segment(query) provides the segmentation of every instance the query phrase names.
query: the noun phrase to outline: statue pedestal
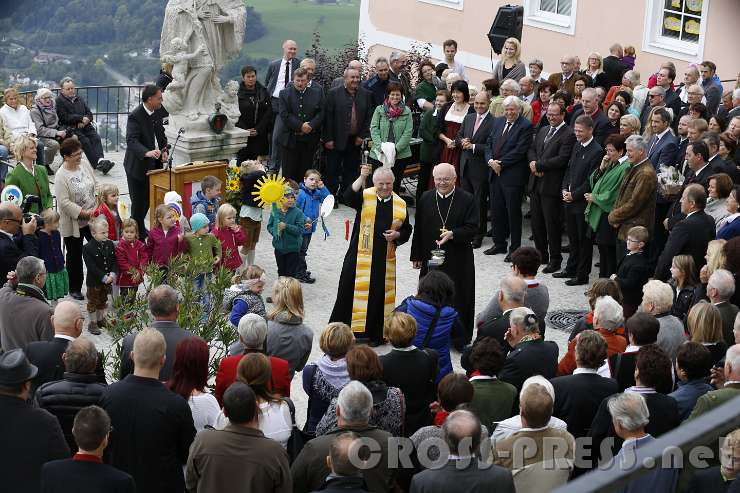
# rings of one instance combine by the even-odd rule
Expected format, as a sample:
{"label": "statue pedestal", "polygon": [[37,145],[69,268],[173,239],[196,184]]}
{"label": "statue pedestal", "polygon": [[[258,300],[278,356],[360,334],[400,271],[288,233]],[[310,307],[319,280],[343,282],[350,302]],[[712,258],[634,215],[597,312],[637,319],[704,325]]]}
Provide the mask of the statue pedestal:
{"label": "statue pedestal", "polygon": [[[231,122],[221,134],[216,134],[205,124],[185,125],[181,127],[173,124],[171,115],[170,122],[165,131],[169,143],[173,144],[173,164],[177,165],[197,161],[210,161],[223,160],[228,161],[234,158],[239,150],[247,145],[248,135],[247,131],[233,126]],[[180,137],[176,145],[178,128],[184,128],[185,132]]]}

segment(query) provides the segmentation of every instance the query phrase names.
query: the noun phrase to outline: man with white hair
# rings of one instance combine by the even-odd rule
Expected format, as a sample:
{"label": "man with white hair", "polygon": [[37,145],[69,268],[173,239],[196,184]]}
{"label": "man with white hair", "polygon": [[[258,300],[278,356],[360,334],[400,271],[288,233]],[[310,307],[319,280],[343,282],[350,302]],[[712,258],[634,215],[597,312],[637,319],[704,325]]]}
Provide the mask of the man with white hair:
{"label": "man with white hair", "polygon": [[718,269],[713,272],[708,281],[707,290],[707,295],[711,303],[719,309],[722,318],[723,334],[724,339],[728,347],[734,344],[733,325],[736,317],[739,311],[738,307],[729,301],[734,294],[736,289],[734,277],[731,272],[725,269]]}
{"label": "man with white hair", "polygon": [[683,322],[671,313],[674,299],[673,288],[668,284],[658,280],[650,280],[643,287],[643,296],[641,306],[641,311],[654,316],[659,321],[659,330],[656,344],[664,350],[672,360],[674,360],[679,347],[687,340]]}
{"label": "man with white hair", "polygon": [[572,55],[562,56],[560,63],[561,72],[551,74],[547,81],[558,87],[559,90],[564,90],[573,96],[575,92],[575,84],[577,72],[576,63],[576,57]]}
{"label": "man with white hair", "polygon": [[50,89],[42,87],[38,89],[34,99],[36,104],[32,105],[30,109],[30,116],[36,128],[36,133],[39,139],[44,146],[44,164],[52,173],[56,172],[61,164],[61,159],[54,168],[50,167],[59,151],[60,142],[68,135],[65,129],[59,127],[59,119],[56,112],[54,96]]}
{"label": "man with white hair", "polygon": [[530,122],[532,122],[533,116],[533,111],[530,103],[526,100],[519,98],[521,91],[519,83],[512,79],[506,79],[501,83],[500,90],[500,95],[492,100],[489,106],[490,113],[496,118],[504,116],[505,111],[504,102],[508,96],[516,96],[520,102],[520,114]]}
{"label": "man with white hair", "polygon": [[[361,78],[362,74],[363,67],[362,63],[358,60],[351,60],[348,64],[345,70],[346,75],[346,70],[352,69],[357,71]],[[343,86],[345,82],[345,75],[342,75],[335,78],[332,82],[331,89],[335,89],[335,88]]]}
{"label": "man with white hair", "polygon": [[[52,311],[45,298],[43,289],[46,278],[46,270],[43,260],[32,256],[20,258],[15,269],[15,279],[18,284],[9,282],[0,289],[0,348],[6,352],[16,348],[25,349],[29,343],[36,341],[49,341],[53,338],[54,332],[51,320]],[[1,208],[11,204],[1,204]],[[17,209],[20,217],[20,209],[13,205]]]}
{"label": "man with white hair", "polygon": [[[498,307],[489,303],[484,311],[478,314],[476,318],[476,326],[478,331],[476,341],[484,337],[492,337],[497,340],[504,350],[505,353],[511,349],[504,337],[510,325],[509,317],[513,309],[524,306],[527,289],[527,283],[523,278],[512,275],[508,275],[500,280],[500,288],[498,292]],[[500,311],[500,315],[493,314]]]}
{"label": "man with white hair", "polygon": [[[478,207],[472,194],[455,186],[456,174],[455,167],[448,163],[441,163],[433,168],[434,189],[424,192],[417,205],[416,216],[416,225],[411,244],[411,260],[415,269],[420,269],[420,278],[424,276],[432,269],[440,270],[450,276],[455,286],[455,294],[454,307],[458,312],[465,333],[457,345],[467,344],[472,337],[475,293],[475,269],[472,242],[478,231]],[[432,256],[432,250],[443,250],[445,254],[442,264]]]}
{"label": "man with white hair", "polygon": [[[357,381],[350,381],[339,393],[336,406],[337,426],[334,430],[307,442],[291,466],[294,493],[306,493],[317,490],[330,474],[326,459],[330,454],[332,444],[337,436],[349,431],[356,433],[360,438],[372,443],[368,466],[361,467],[357,464],[370,491],[389,491],[393,486],[395,470],[391,468],[388,455],[389,440],[393,438],[390,433],[368,424],[373,404],[372,395],[365,385]],[[361,453],[360,458],[367,458]]]}
{"label": "man with white hair", "polygon": [[[676,88],[679,95],[679,98],[684,105],[689,104],[688,91],[691,86],[698,83],[700,76],[699,70],[697,64],[689,64],[684,71],[684,75],[683,82]],[[700,102],[706,104],[706,98],[703,97],[703,89],[702,92],[702,96]]]}
{"label": "man with white hair", "polygon": [[579,116],[584,115],[589,116],[593,122],[593,137],[600,146],[604,147],[606,138],[608,137],[611,125],[604,111],[602,111],[599,98],[595,89],[590,87],[583,90],[581,97],[581,101],[582,107],[572,113],[571,121],[576,122]]}
{"label": "man with white hair", "polygon": [[[487,255],[506,253],[505,261],[510,261],[510,254],[521,245],[522,216],[521,205],[525,186],[528,180],[527,151],[532,142],[533,130],[532,124],[521,114],[522,102],[517,96],[508,96],[503,100],[504,116],[495,119],[486,144],[486,161],[491,169],[490,178],[490,202],[494,245],[483,253]],[[507,238],[512,242],[507,250]]]}
{"label": "man with white hair", "polygon": [[379,167],[372,175],[373,187],[367,187],[366,182],[371,172],[370,165],[362,165],[359,177],[344,192],[344,204],[357,210],[355,218],[352,236],[343,264],[335,304],[330,317],[331,322],[338,321],[349,325],[358,337],[367,339],[372,346],[381,345],[383,338],[383,325],[385,318],[395,309],[396,264],[396,248],[409,240],[412,230],[409,220],[405,201],[393,192],[394,176],[391,168]]}
{"label": "man with white hair", "polygon": [[[632,469],[639,467],[635,460],[636,450],[647,445],[655,439],[645,431],[651,416],[645,399],[642,395],[634,393],[623,393],[609,399],[608,408],[615,432],[624,442],[621,449],[614,459],[611,468]],[[680,470],[676,468],[663,467],[662,463],[658,463],[655,468],[631,481],[619,491],[626,492],[667,491],[675,491]]]}

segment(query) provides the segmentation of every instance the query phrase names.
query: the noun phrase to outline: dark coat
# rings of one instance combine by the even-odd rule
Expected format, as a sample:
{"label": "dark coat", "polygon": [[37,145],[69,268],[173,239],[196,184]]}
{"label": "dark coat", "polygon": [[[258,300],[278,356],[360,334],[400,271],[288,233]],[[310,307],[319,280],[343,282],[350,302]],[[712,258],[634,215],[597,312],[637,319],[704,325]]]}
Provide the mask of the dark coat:
{"label": "dark coat", "polygon": [[[166,381],[170,378],[175,358],[176,348],[178,343],[186,338],[193,337],[192,332],[181,328],[177,322],[163,321],[154,321],[149,326],[161,332],[165,339],[166,345],[166,356],[165,363],[160,372],[160,381]],[[128,375],[133,373],[133,362],[130,357],[130,354],[133,349],[133,345],[136,334],[132,333],[124,337],[121,346],[121,351],[119,375],[119,380],[123,380]]]}
{"label": "dark coat", "polygon": [[437,399],[435,382],[437,371],[436,351],[433,356],[418,348],[411,351],[401,351],[393,350],[380,357],[383,370],[383,380],[388,386],[400,388],[404,395],[405,403],[405,413],[404,436],[410,436],[421,427],[432,424],[432,417],[428,406]]}
{"label": "dark coat", "polygon": [[43,493],[65,493],[73,491],[77,493],[136,493],[136,486],[131,476],[109,465],[85,460],[65,459],[46,463],[43,467],[41,481]]}
{"label": "dark coat", "polygon": [[[59,337],[55,337],[50,341],[38,341],[30,343],[26,348],[25,352],[30,362],[38,368],[38,372],[33,381],[34,388],[38,388],[45,383],[60,380],[64,377],[65,369],[65,365],[62,356],[71,341],[67,339]],[[95,373],[97,377],[97,381],[101,383],[106,383],[103,365],[103,356],[99,352]]]}
{"label": "dark coat", "polygon": [[472,181],[484,181],[488,179],[490,171],[485,159],[486,142],[491,131],[494,122],[494,118],[488,111],[474,136],[473,132],[478,115],[475,113],[469,113],[465,117],[455,140],[460,147],[463,138],[468,138],[473,145],[475,146],[473,150],[462,150],[460,157],[460,171],[461,177],[469,175]]}
{"label": "dark coat", "polygon": [[499,373],[498,378],[514,385],[520,392],[525,379],[535,375],[541,375],[547,379],[554,378],[557,369],[559,348],[556,343],[539,338],[533,341],[520,343],[507,355],[504,365]]}
{"label": "dark coat", "polygon": [[536,193],[542,196],[552,196],[562,197],[562,183],[576,140],[573,131],[568,125],[563,124],[554,134],[545,145],[545,139],[550,130],[550,125],[542,127],[538,132],[528,152],[527,161],[535,161],[536,170],[545,174],[541,177],[532,176],[530,183],[530,192]]}
{"label": "dark coat", "polygon": [[71,127],[75,127],[82,122],[83,117],[87,117],[91,121],[94,119],[91,111],[83,98],[76,95],[70,99],[60,93],[56,99],[56,109],[59,120],[59,128],[62,129]]}
{"label": "dark coat", "polygon": [[[283,60],[282,58],[271,61],[268,66],[265,77],[265,86],[271,98],[276,87],[277,81],[279,77],[284,77],[284,74],[279,74]],[[291,60],[289,83],[292,81],[294,72],[300,66],[301,59],[295,58]]]}
{"label": "dark coat", "polygon": [[515,491],[512,475],[510,471],[500,466],[487,464],[483,466],[479,465],[478,460],[472,459],[465,468],[452,459],[443,467],[439,469],[427,469],[417,474],[412,478],[410,491],[416,493],[447,493],[455,491],[470,493],[486,493],[490,492],[503,493],[514,493]]}
{"label": "dark coat", "polygon": [[29,235],[17,234],[12,239],[6,234],[0,231],[0,283],[4,284],[6,280],[8,272],[14,271],[18,261],[22,258],[28,256],[39,256],[38,241],[36,235]]}
{"label": "dark coat", "polygon": [[118,266],[113,242],[109,240],[100,241],[93,239],[84,244],[82,251],[82,256],[87,270],[85,278],[86,286],[91,287],[96,287],[104,285],[102,278],[111,273],[118,273]]}
{"label": "dark coat", "polygon": [[706,264],[705,258],[708,242],[716,238],[715,220],[701,209],[677,223],[671,231],[666,244],[658,260],[654,275],[656,279],[666,281],[671,278],[670,269],[672,260],[676,255],[687,254],[693,257],[697,270]]}
{"label": "dark coat", "polygon": [[725,480],[720,470],[720,466],[715,466],[704,469],[699,469],[694,471],[690,481],[688,491],[695,493],[724,493],[730,491],[730,486],[734,484],[736,487],[740,484],[740,480]]}
{"label": "dark coat", "polygon": [[712,168],[715,173],[725,173],[729,175],[732,179],[735,184],[740,183],[740,172],[734,162],[733,160],[728,162],[724,160],[717,154],[712,158],[710,159],[709,164]]}
{"label": "dark coat", "polygon": [[629,67],[622,62],[619,58],[613,55],[608,56],[603,58],[603,62],[602,69],[603,67],[605,89],[608,91],[611,87],[620,85],[624,74],[629,68]]}
{"label": "dark coat", "polygon": [[162,120],[162,114],[158,112],[148,115],[142,103],[128,115],[126,130],[126,140],[127,146],[124,161],[124,166],[127,176],[143,182],[146,178],[146,173],[161,166],[161,160],[145,157],[146,153],[157,148],[163,151],[167,144],[167,140]]}
{"label": "dark coat", "polygon": [[334,142],[334,149],[341,152],[346,149],[349,138],[354,136],[350,134],[352,109],[354,103],[355,110],[357,134],[353,137],[369,138],[369,129],[375,107],[373,106],[371,93],[359,86],[353,98],[343,85],[329,91],[325,99],[325,109],[323,128],[323,142]]}
{"label": "dark coat", "polygon": [[688,147],[689,141],[688,137],[684,138],[677,137],[677,147],[676,154],[674,160],[674,165],[678,171],[681,171],[684,175],[687,173],[683,173],[684,169],[683,169],[687,147]]}
{"label": "dark coat", "polygon": [[72,433],[74,418],[79,410],[90,405],[98,405],[101,397],[107,388],[106,384],[98,382],[100,376],[93,374],[82,374],[64,373],[62,380],[45,383],[37,389],[35,397],[39,407],[47,410],[57,418],[71,450],[77,450],[77,446]]}
{"label": "dark coat", "polygon": [[340,477],[333,477],[324,482],[319,490],[316,490],[312,493],[358,493],[367,492],[368,490],[364,480],[361,476],[342,476]]}
{"label": "dark coat", "polygon": [[[490,173],[490,182],[500,181],[501,185],[507,187],[524,187],[527,182],[528,171],[527,152],[532,143],[533,128],[531,123],[524,117],[520,115],[513,123],[506,136],[502,137],[506,124],[506,117],[500,117],[495,119],[486,143],[485,159],[487,164],[491,160],[500,160],[502,167],[500,175]],[[503,138],[504,142],[498,142]]]}
{"label": "dark coat", "polygon": [[254,159],[258,156],[269,154],[269,129],[273,119],[273,113],[270,95],[263,85],[258,82],[253,90],[247,89],[244,83],[241,81],[238,93],[238,97],[240,116],[235,126],[246,130],[254,128],[257,132],[257,136],[250,136],[246,147],[248,152],[246,156],[250,159]]}
{"label": "dark coat", "polygon": [[652,138],[648,144],[649,153],[648,158],[657,171],[662,166],[671,166],[675,163],[676,155],[678,151],[677,138],[669,131],[660,138],[657,142],[653,143],[657,136],[657,135]]}
{"label": "dark coat", "polygon": [[[612,127],[604,111],[599,108],[595,114],[591,116],[594,125],[593,128],[593,136],[602,148],[604,148],[606,139],[613,132]],[[577,118],[585,114],[583,107],[581,107],[573,112],[570,122],[574,125]]]}
{"label": "dark coat", "polygon": [[[313,141],[318,142],[324,115],[324,100],[322,92],[308,88],[301,93],[291,86],[281,91],[279,105],[282,124],[279,126],[280,132],[278,139],[279,144],[288,148],[294,147],[297,140]],[[301,134],[301,126],[306,122],[312,127],[312,133],[305,135]]]}
{"label": "dark coat", "polygon": [[637,253],[624,256],[617,267],[616,280],[620,287],[623,295],[623,302],[626,304],[636,306],[640,304],[642,300],[642,288],[650,278],[651,274],[647,257],[644,253]]}
{"label": "dark coat", "polygon": [[159,87],[164,91],[167,87],[173,80],[172,76],[166,72],[161,68],[160,71],[155,81],[155,85]]}
{"label": "dark coat", "polygon": [[45,410],[35,408],[20,398],[0,394],[0,436],[4,445],[0,449],[0,471],[3,483],[2,489],[4,493],[36,493],[41,491],[40,485],[41,471],[43,464],[52,460],[67,458],[70,456],[70,450],[64,438],[60,425],[56,418]]}
{"label": "dark coat", "polygon": [[581,373],[553,378],[551,382],[555,390],[555,399],[553,416],[561,419],[566,422],[568,430],[576,439],[587,435],[600,404],[604,398],[618,392],[617,382],[610,378],[606,378],[593,373]]}
{"label": "dark coat", "polygon": [[578,142],[574,144],[573,151],[570,158],[567,169],[563,178],[562,189],[570,191],[573,199],[571,203],[566,203],[566,211],[571,214],[583,215],[585,211],[587,203],[583,194],[590,192],[589,177],[600,164],[605,151],[595,138],[585,147]]}
{"label": "dark coat", "polygon": [[501,315],[486,319],[479,319],[477,322],[477,333],[475,341],[471,344],[465,347],[462,353],[460,363],[463,369],[471,373],[474,369],[470,359],[473,347],[481,339],[488,337],[495,339],[501,346],[506,353],[513,350],[503,337],[510,326],[510,310],[508,310]]}
{"label": "dark coat", "polygon": [[385,80],[382,80],[376,75],[367,80],[362,83],[362,87],[369,91],[371,93],[371,97],[373,109],[378,106],[383,104],[386,97],[386,90],[389,82],[394,81],[392,74],[389,73],[389,78]]}
{"label": "dark coat", "polygon": [[187,462],[189,448],[196,434],[189,405],[182,397],[170,391],[158,380],[130,375],[124,379],[109,386],[99,403],[109,414],[113,428],[110,434],[110,444],[107,451],[111,465],[134,476],[138,493],[180,493],[185,489],[183,466]]}

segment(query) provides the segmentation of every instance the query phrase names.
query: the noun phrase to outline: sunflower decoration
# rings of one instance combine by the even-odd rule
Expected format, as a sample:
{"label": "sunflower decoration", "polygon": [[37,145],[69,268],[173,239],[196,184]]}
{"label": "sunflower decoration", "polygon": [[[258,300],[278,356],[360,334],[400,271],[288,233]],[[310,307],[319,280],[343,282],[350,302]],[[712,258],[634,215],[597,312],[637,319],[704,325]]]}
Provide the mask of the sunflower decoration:
{"label": "sunflower decoration", "polygon": [[259,207],[267,207],[273,204],[279,204],[283,201],[285,190],[287,183],[283,177],[276,175],[269,175],[259,179],[255,187],[257,190],[252,192]]}
{"label": "sunflower decoration", "polygon": [[242,204],[241,195],[240,168],[233,160],[226,169],[225,194],[226,202],[233,206],[237,211],[240,210]]}

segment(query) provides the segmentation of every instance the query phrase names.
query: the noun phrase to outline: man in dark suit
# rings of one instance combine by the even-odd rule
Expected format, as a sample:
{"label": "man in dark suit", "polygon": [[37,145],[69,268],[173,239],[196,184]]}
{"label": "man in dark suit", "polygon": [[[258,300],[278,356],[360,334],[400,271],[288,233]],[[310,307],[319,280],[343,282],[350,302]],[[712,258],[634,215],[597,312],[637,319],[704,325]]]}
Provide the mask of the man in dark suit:
{"label": "man in dark suit", "polygon": [[412,478],[410,492],[438,493],[448,493],[452,491],[492,491],[514,493],[515,489],[511,472],[505,468],[495,465],[483,465],[479,463],[478,455],[481,444],[481,422],[472,412],[465,410],[458,410],[451,413],[447,418],[442,426],[446,443],[451,457],[441,469],[427,469],[417,474]]}
{"label": "man in dark suit", "polygon": [[551,382],[555,390],[555,398],[553,416],[560,418],[568,424],[568,431],[576,438],[586,436],[602,400],[606,397],[618,392],[618,387],[615,380],[598,375],[597,371],[607,357],[607,343],[598,332],[587,330],[578,334],[576,341],[576,361],[577,367],[573,374],[554,378]]}
{"label": "man in dark suit", "polygon": [[473,194],[475,200],[478,205],[479,226],[478,231],[472,242],[473,248],[479,248],[487,230],[488,218],[488,210],[486,206],[489,191],[488,180],[490,171],[485,161],[486,142],[491,131],[494,119],[488,110],[490,99],[486,91],[481,91],[476,96],[473,104],[475,112],[466,115],[456,138],[458,146],[463,148],[460,159],[461,184],[463,189]]}
{"label": "man in dark suit", "polygon": [[108,444],[111,425],[109,416],[103,409],[95,405],[91,405],[80,410],[74,418],[73,434],[79,449],[73,458],[48,462],[43,467],[41,477],[42,490],[46,493],[66,492],[73,491],[80,493],[94,493],[104,491],[114,493],[134,493],[136,488],[133,478],[128,474],[102,462],[103,453]]}
{"label": "man in dark suit", "polygon": [[601,105],[595,88],[587,88],[583,90],[581,102],[582,107],[574,111],[570,121],[575,122],[579,116],[584,115],[589,116],[593,122],[593,137],[600,146],[604,148],[610,125],[609,121],[604,112],[600,109]]}
{"label": "man in dark suit", "polygon": [[[709,178],[716,172],[709,164],[709,151],[707,146],[702,140],[688,143],[686,154],[686,159],[690,172],[686,175],[681,193],[690,185],[696,183],[701,185],[705,191],[708,191]],[[669,231],[680,221],[686,217],[681,208],[680,197],[673,203],[663,224],[665,229]]]}
{"label": "man in dark suit", "polygon": [[666,107],[665,102],[666,93],[665,89],[659,86],[654,86],[648,90],[647,98],[645,104],[642,109],[639,117],[641,125],[641,129],[644,130],[650,125],[650,115],[655,108]]}
{"label": "man in dark suit", "polygon": [[593,135],[593,121],[590,117],[583,115],[575,120],[574,131],[577,142],[574,147],[562,185],[563,200],[565,204],[566,223],[570,245],[570,253],[565,269],[552,275],[556,278],[568,278],[566,285],[572,286],[576,285],[587,284],[592,265],[593,244],[588,235],[588,225],[585,220],[584,212],[587,204],[584,194],[590,191],[588,178],[601,162],[604,152],[602,147],[596,141]]}
{"label": "man in dark suit", "polygon": [[686,215],[685,219],[678,222],[672,229],[665,247],[659,258],[653,277],[664,282],[671,278],[670,269],[672,260],[676,255],[687,254],[693,257],[697,269],[701,268],[706,262],[705,257],[708,243],[715,238],[716,233],[714,219],[703,211],[708,197],[702,185],[696,184],[691,184],[683,191],[680,201],[682,213]]}
{"label": "man in dark suit", "polygon": [[547,117],[550,125],[540,129],[528,151],[528,158],[531,175],[529,188],[531,201],[532,229],[535,245],[541,256],[542,260],[548,264],[542,272],[549,273],[558,272],[562,262],[561,244],[562,228],[562,181],[576,140],[572,129],[564,121],[567,110],[558,104],[552,103],[547,107]]}
{"label": "man in dark suit", "polygon": [[606,77],[606,85],[605,89],[608,91],[612,86],[620,86],[624,73],[628,70],[628,66],[622,63],[621,59],[624,55],[623,49],[621,45],[615,42],[610,48],[610,55],[603,58],[603,70]]}
{"label": "man in dark suit", "polygon": [[726,173],[733,181],[736,185],[740,183],[740,172],[735,164],[732,160],[729,162],[724,161],[719,155],[720,137],[716,132],[709,131],[704,134],[702,139],[707,146],[710,156],[708,164],[715,173]]}
{"label": "man in dark suit", "polygon": [[[531,144],[533,129],[531,123],[521,115],[521,100],[515,96],[507,96],[503,102],[505,116],[495,119],[486,143],[485,158],[488,165],[492,170],[490,177],[491,214],[493,225],[493,235],[494,245],[483,253],[489,255],[507,253],[505,260],[510,262],[510,254],[521,245],[522,216],[521,203],[527,178],[527,150]],[[511,235],[511,245],[507,252],[507,238]]]}
{"label": "man in dark suit", "polygon": [[[513,348],[507,355],[504,365],[499,373],[498,378],[515,386],[520,392],[526,379],[535,375],[540,375],[547,379],[553,378],[556,374],[558,363],[558,345],[551,341],[545,341],[540,334],[539,324],[533,312],[527,308],[520,308],[510,315],[510,328],[505,337],[506,342]],[[521,310],[528,312],[522,317]]]}
{"label": "man in dark suit", "polygon": [[674,164],[675,168],[685,176],[684,168],[684,164],[686,152],[686,149],[689,143],[688,132],[689,128],[689,124],[691,121],[691,116],[685,115],[679,118],[677,128],[677,149]]}
{"label": "man in dark suit", "polygon": [[52,460],[67,458],[71,453],[65,440],[59,423],[53,415],[30,404],[31,392],[31,381],[37,373],[37,368],[29,363],[22,349],[14,349],[0,354],[0,433],[4,446],[0,448],[0,461],[3,478],[3,493],[35,493],[41,491],[40,478],[43,464]]}
{"label": "man in dark suit", "polygon": [[280,92],[280,120],[278,142],[282,149],[282,162],[283,176],[301,183],[305,171],[313,166],[313,158],[319,142],[321,126],[324,114],[323,92],[307,89],[308,78],[306,70],[300,68],[294,72],[293,84]]}
{"label": "man in dark suit", "polygon": [[270,63],[266,72],[265,81],[265,86],[271,97],[272,111],[273,118],[271,146],[270,165],[271,169],[276,172],[280,169],[281,163],[280,147],[277,141],[277,138],[280,132],[279,103],[279,96],[281,91],[290,85],[295,71],[299,68],[301,60],[296,57],[297,51],[297,45],[295,41],[291,40],[285,40],[282,46],[283,56],[279,59],[275,60]]}
{"label": "man in dark suit", "polygon": [[362,87],[369,91],[372,95],[372,99],[373,109],[382,104],[386,96],[387,88],[388,83],[391,81],[391,74],[388,61],[385,57],[378,57],[375,62],[375,74],[369,79],[362,84]]}
{"label": "man in dark suit", "polygon": [[[179,295],[177,291],[168,285],[160,285],[151,290],[148,300],[149,309],[154,319],[150,326],[160,332],[165,337],[166,345],[166,359],[159,375],[159,381],[165,381],[170,378],[175,358],[177,344],[182,340],[194,336],[191,332],[180,327],[177,321],[179,316]],[[125,336],[122,342],[120,360],[119,381],[123,379],[134,371],[131,355],[133,349],[136,333],[132,333]]]}
{"label": "man in dark suit", "polygon": [[168,389],[159,381],[161,369],[165,361],[165,337],[155,329],[147,328],[137,334],[133,347],[134,373],[108,387],[100,401],[100,405],[109,414],[112,425],[108,464],[132,475],[140,492],[179,492],[185,489],[183,466],[187,462],[188,452],[196,433],[191,410],[186,400]]}
{"label": "man in dark suit", "polygon": [[359,171],[361,146],[364,139],[369,137],[369,128],[374,109],[370,93],[364,89],[360,87],[360,71],[355,68],[346,68],[343,83],[340,87],[332,88],[326,97],[325,114],[323,126],[323,136],[324,146],[327,151],[327,172],[324,181],[329,191],[336,196],[342,196],[342,191],[357,178]]}
{"label": "man in dark suit", "polygon": [[36,219],[32,218],[29,222],[23,222],[22,211],[17,205],[3,202],[0,206],[0,278],[4,285],[8,272],[14,271],[19,260],[27,256],[38,256],[38,242],[35,232],[37,228]]}
{"label": "man in dark suit", "polygon": [[656,87],[662,87],[665,91],[665,96],[664,103],[666,107],[672,110],[672,114],[673,122],[672,127],[675,131],[677,125],[679,113],[680,113],[682,104],[679,93],[672,88],[676,74],[674,69],[670,67],[663,67],[658,72],[656,78]]}
{"label": "man in dark suit", "polygon": [[[671,116],[666,108],[656,108],[652,113],[650,124],[653,135],[648,145],[648,158],[658,173],[664,165],[666,167],[674,165],[677,148],[676,139],[670,128]],[[667,198],[658,193],[656,201],[654,233],[650,246],[650,257],[652,264],[656,261],[667,240],[667,231],[662,226],[662,222],[668,211],[672,202],[672,197]]]}
{"label": "man in dark suit", "polygon": [[158,111],[162,106],[162,91],[157,85],[147,85],[142,92],[142,103],[128,115],[126,133],[127,147],[124,162],[131,202],[131,217],[137,221],[140,236],[142,240],[147,236],[144,220],[150,205],[149,184],[149,178],[147,172],[158,168],[168,160],[167,140],[162,121],[162,114]]}

